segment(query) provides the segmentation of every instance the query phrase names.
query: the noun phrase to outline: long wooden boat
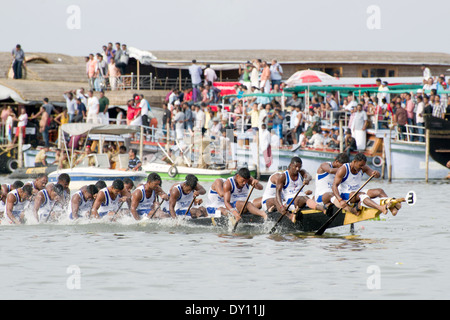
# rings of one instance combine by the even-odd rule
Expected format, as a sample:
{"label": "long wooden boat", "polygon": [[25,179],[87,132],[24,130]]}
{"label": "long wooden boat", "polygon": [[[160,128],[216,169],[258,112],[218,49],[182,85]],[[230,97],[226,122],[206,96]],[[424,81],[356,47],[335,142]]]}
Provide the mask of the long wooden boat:
{"label": "long wooden boat", "polygon": [[[326,214],[321,211],[307,208],[298,212],[296,216],[296,222],[294,223],[286,217],[283,218],[277,226],[277,230],[283,232],[312,232],[316,231],[330,219],[339,209],[332,204],[328,209]],[[360,214],[356,215],[344,210],[340,212],[330,225],[329,228],[343,226],[378,218],[382,212],[376,209],[363,207]],[[231,222],[227,216],[221,216],[219,217],[205,217],[186,220],[190,223],[196,225],[220,227],[229,227]],[[262,218],[262,217],[250,214],[243,214],[240,225],[251,224],[258,224],[269,223]],[[278,212],[270,212],[267,219],[275,224],[279,219],[281,214]]]}
{"label": "long wooden boat", "polygon": [[427,116],[425,119],[425,126],[429,131],[429,153],[432,159],[437,162],[443,166],[446,166],[447,162],[450,161],[450,122],[444,119],[431,116]]}

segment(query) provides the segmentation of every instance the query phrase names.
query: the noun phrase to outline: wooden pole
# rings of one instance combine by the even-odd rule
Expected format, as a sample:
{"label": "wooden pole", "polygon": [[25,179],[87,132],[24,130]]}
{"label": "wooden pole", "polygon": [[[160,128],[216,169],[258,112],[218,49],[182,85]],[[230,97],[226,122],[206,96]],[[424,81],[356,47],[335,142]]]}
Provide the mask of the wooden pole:
{"label": "wooden pole", "polygon": [[140,90],[140,62],[141,61],[137,60],[137,90]]}

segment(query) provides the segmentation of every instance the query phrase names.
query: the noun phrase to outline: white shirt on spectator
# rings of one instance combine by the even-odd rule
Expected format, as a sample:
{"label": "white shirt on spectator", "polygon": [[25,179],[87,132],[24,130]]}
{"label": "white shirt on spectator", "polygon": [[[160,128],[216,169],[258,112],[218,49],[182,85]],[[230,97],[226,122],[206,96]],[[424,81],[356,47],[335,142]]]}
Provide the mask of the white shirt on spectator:
{"label": "white shirt on spectator", "polygon": [[66,100],[66,105],[68,112],[68,114],[75,114],[76,108],[77,110],[76,100],[74,98],[70,99],[69,98],[66,94],[63,95]]}

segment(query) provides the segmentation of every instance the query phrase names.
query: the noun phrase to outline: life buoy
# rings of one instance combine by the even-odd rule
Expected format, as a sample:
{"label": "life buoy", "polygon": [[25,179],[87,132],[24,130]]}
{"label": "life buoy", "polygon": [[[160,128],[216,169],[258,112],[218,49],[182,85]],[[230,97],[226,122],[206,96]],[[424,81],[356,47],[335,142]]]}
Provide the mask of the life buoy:
{"label": "life buoy", "polygon": [[18,168],[19,163],[18,162],[16,159],[9,159],[6,164],[7,168],[11,173],[17,170]]}
{"label": "life buoy", "polygon": [[372,164],[376,167],[380,167],[382,166],[384,162],[383,159],[379,156],[374,156],[372,159]]}
{"label": "life buoy", "polygon": [[175,165],[173,165],[169,168],[168,173],[169,177],[174,178],[178,173],[178,171]]}

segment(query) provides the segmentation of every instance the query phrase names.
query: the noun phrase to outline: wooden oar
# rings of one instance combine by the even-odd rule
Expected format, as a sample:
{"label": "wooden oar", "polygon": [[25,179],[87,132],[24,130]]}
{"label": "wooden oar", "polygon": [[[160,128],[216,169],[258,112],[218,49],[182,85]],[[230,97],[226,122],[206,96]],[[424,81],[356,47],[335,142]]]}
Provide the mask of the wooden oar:
{"label": "wooden oar", "polygon": [[48,220],[57,202],[58,201],[55,201],[52,206],[45,220],[45,222],[48,222]]}
{"label": "wooden oar", "polygon": [[160,203],[159,201],[159,203],[157,207],[156,207],[152,215],[151,215],[149,219],[152,219],[155,214],[159,208],[160,208],[162,204],[165,200],[163,198]]}
{"label": "wooden oar", "polygon": [[[252,192],[255,187],[254,185],[253,185],[249,193],[243,206],[239,215],[242,219],[242,215],[247,204],[251,194],[252,194]],[[238,220],[235,224],[233,228],[233,233],[234,233],[240,220]]]}
{"label": "wooden oar", "polygon": [[282,214],[277,221],[270,231],[270,234],[273,234],[276,228],[276,227],[283,218],[288,211],[288,210],[290,206],[294,201],[299,194],[305,186],[307,184],[303,184],[302,186],[295,195],[293,199],[289,202],[287,208],[286,207],[285,213]]}
{"label": "wooden oar", "polygon": [[124,203],[125,201],[126,203],[126,200],[121,202],[116,210],[113,215],[111,219],[111,221],[115,221],[115,216],[116,216],[118,212],[121,208]]}
{"label": "wooden oar", "polygon": [[190,210],[196,198],[195,196],[194,196],[189,206],[184,215],[185,217],[187,214]]}
{"label": "wooden oar", "polygon": [[[315,235],[322,235],[331,223],[332,223],[342,210],[344,208],[339,208],[339,210],[329,219],[316,231]],[[349,203],[360,191],[374,176],[375,175],[371,175],[369,179],[346,201],[347,206]]]}

